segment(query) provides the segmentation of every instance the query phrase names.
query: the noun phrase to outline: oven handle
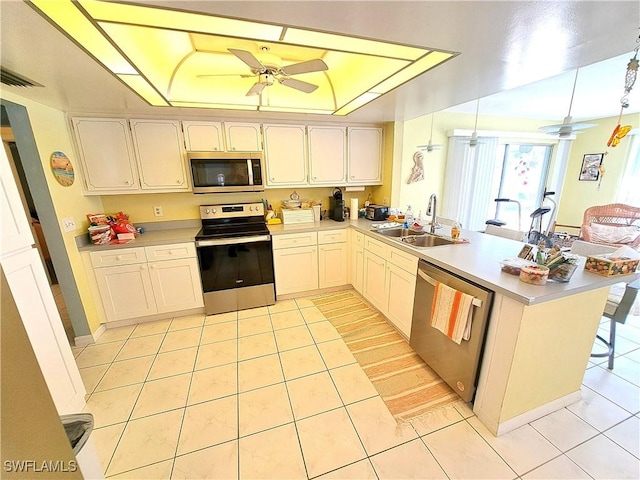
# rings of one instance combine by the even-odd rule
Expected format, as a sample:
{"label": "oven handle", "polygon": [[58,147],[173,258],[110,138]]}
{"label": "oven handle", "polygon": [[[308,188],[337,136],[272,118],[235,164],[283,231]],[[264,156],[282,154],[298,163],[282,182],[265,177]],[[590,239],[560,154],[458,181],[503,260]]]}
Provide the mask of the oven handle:
{"label": "oven handle", "polygon": [[269,235],[263,235],[259,236],[243,237],[236,238],[216,239],[202,240],[196,241],[196,247],[219,246],[239,244],[252,243],[264,241],[269,241],[272,237]]}

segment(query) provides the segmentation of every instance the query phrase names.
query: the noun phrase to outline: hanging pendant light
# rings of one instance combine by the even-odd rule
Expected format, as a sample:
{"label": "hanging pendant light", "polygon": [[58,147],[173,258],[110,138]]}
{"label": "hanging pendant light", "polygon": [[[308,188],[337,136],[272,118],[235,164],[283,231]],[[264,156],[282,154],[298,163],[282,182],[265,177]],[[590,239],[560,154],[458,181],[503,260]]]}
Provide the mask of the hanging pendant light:
{"label": "hanging pendant light", "polygon": [[479,112],[479,105],[480,99],[477,99],[476,112],[475,117],[474,130],[469,141],[469,146],[472,148],[476,146],[477,146],[478,142],[477,127]]}
{"label": "hanging pendant light", "polygon": [[581,123],[572,123],[571,111],[575,93],[577,82],[579,69],[576,69],[576,71],[573,88],[570,101],[568,114],[564,119],[562,124],[557,124],[540,127],[539,130],[552,135],[557,135],[561,138],[566,138],[575,133],[579,133],[583,130],[597,126],[597,124]]}
{"label": "hanging pendant light", "polygon": [[436,150],[441,149],[443,145],[441,144],[433,144],[432,141],[433,134],[434,118],[435,113],[431,113],[431,118],[430,137],[427,145],[418,145],[417,148],[423,151],[430,152],[434,150]]}

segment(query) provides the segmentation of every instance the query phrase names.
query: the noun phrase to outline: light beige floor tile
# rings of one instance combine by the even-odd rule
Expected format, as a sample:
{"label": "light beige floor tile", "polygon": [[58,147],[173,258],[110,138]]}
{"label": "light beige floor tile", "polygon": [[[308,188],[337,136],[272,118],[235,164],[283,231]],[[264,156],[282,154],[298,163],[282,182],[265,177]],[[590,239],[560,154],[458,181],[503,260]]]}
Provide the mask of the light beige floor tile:
{"label": "light beige floor tile", "polygon": [[239,439],[240,471],[240,478],[255,479],[307,479],[306,473],[298,440],[296,430],[293,424],[288,424],[246,437]]}
{"label": "light beige floor tile", "polygon": [[172,475],[172,479],[190,480],[195,479],[214,479],[225,480],[238,478],[238,441],[234,440],[188,454],[176,457]]}
{"label": "light beige floor tile", "polygon": [[444,479],[448,478],[433,456],[419,439],[417,439],[370,457],[370,459],[377,474],[380,479]]}
{"label": "light beige floor tile", "polygon": [[160,353],[164,352],[197,346],[200,342],[200,337],[202,333],[202,328],[197,328],[193,328],[180,330],[167,333],[160,347]]}
{"label": "light beige floor tile", "polygon": [[272,324],[274,330],[279,330],[292,327],[300,326],[305,324],[303,317],[299,310],[295,309],[296,310],[285,311],[277,313],[271,313],[270,315]]}
{"label": "light beige floor tile", "polygon": [[268,306],[269,314],[273,314],[293,310],[297,310],[298,308],[297,304],[293,298],[289,300],[279,300],[273,305]]}
{"label": "light beige floor tile", "polygon": [[463,418],[467,419],[473,417],[474,415],[471,403],[464,402],[462,399],[460,399],[450,404],[459,412]]}
{"label": "light beige floor tile", "polygon": [[243,392],[277,383],[283,382],[284,379],[278,355],[270,355],[266,356],[239,362],[238,367],[238,391]]}
{"label": "light beige floor tile", "polygon": [[76,347],[72,346],[71,349],[74,356],[74,359],[77,358],[84,349],[86,347]]}
{"label": "light beige floor tile", "polygon": [[369,460],[368,459],[359,461],[345,467],[333,471],[316,478],[322,480],[377,480],[378,478]]}
{"label": "light beige floor tile", "polygon": [[94,393],[89,398],[83,411],[92,413],[94,417],[94,426],[97,428],[127,421],[142,388],[142,384],[137,384]]}
{"label": "light beige floor tile", "polygon": [[188,400],[188,404],[190,405],[220,398],[231,395],[237,394],[237,363],[231,363],[222,366],[196,371],[193,373]]}
{"label": "light beige floor tile", "polygon": [[329,372],[345,405],[368,398],[379,395],[377,391],[366,374],[357,362],[352,364],[332,369]]}
{"label": "light beige floor tile", "polygon": [[322,321],[314,323],[307,325],[310,331],[315,342],[318,343],[341,339],[342,338],[333,325],[328,321]]}
{"label": "light beige floor tile", "polygon": [[145,382],[137,402],[131,416],[132,419],[143,417],[179,408],[185,407],[191,378],[191,373],[168,377],[157,380]]}
{"label": "light beige floor tile", "polygon": [[113,362],[99,383],[96,387],[95,391],[101,391],[123,386],[135,384],[144,382],[147,377],[149,371],[154,360],[154,356],[149,356],[120,361]]}
{"label": "light beige floor tile", "polygon": [[576,479],[592,480],[590,476],[565,455],[562,455],[522,476],[523,479],[530,480],[548,480],[552,479],[557,480],[569,480]]}
{"label": "light beige floor tile", "polygon": [[354,363],[356,363],[356,359],[349,350],[343,340],[335,340],[318,344],[318,348],[326,365],[330,369]]}
{"label": "light beige floor tile", "polygon": [[296,304],[299,309],[316,306],[315,305],[311,299],[311,297],[301,297],[295,299]]}
{"label": "light beige floor tile", "polygon": [[237,361],[237,340],[227,340],[229,341],[217,342],[200,346],[198,350],[195,369],[198,370],[218,366]]}
{"label": "light beige floor tile", "polygon": [[632,360],[625,357],[618,357],[614,359],[614,366],[613,373],[620,377],[637,386],[640,386],[640,364]]}
{"label": "light beige floor tile", "polygon": [[107,472],[107,476],[112,475],[166,460],[170,459],[174,456],[184,410],[175,410],[143,418],[130,421],[126,426]]}
{"label": "light beige floor tile", "polygon": [[461,422],[422,437],[422,439],[441,467],[450,478],[515,478],[516,474],[496,453],[468,423]]}
{"label": "light beige floor tile", "polygon": [[117,445],[124,430],[126,423],[121,423],[93,430],[90,438],[93,440],[103,471],[106,471],[108,467]]}
{"label": "light beige floor tile", "polygon": [[92,367],[83,368],[79,369],[80,374],[82,378],[87,394],[91,394],[94,390],[98,383],[99,383],[110,366],[109,364],[105,364]]}
{"label": "light beige floor tile", "polygon": [[281,330],[276,330],[275,333],[277,345],[280,352],[313,344],[314,342],[308,329],[306,326],[302,326],[294,327]]}
{"label": "light beige floor tile", "polygon": [[286,387],[282,383],[242,393],[238,397],[239,421],[239,435],[242,437],[261,431],[288,423],[293,422],[293,416]]}
{"label": "light beige floor tile", "polygon": [[160,334],[166,333],[171,323],[171,319],[165,319],[167,320],[162,320],[142,323],[138,324],[132,334],[131,333],[131,338]]}
{"label": "light beige floor tile", "polygon": [[287,386],[294,414],[297,420],[337,408],[342,407],[342,402],[338,393],[327,371],[292,380],[287,382]]}
{"label": "light beige floor tile", "polygon": [[241,310],[237,312],[237,319],[239,320],[252,317],[268,315],[269,311],[268,307],[259,307],[251,309]]}
{"label": "light beige floor tile", "polygon": [[148,376],[147,380],[155,380],[161,378],[193,371],[196,357],[198,349],[195,347],[156,354],[155,359]]}
{"label": "light beige floor tile", "polygon": [[433,432],[454,424],[464,420],[463,416],[459,413],[453,405],[446,405],[446,406],[432,410],[410,421],[416,431],[421,436],[426,435]]}
{"label": "light beige floor tile", "polygon": [[622,379],[605,368],[595,367],[587,370],[582,383],[626,410],[634,414],[638,411],[638,405],[640,405],[640,388]]}
{"label": "light beige floor tile", "polygon": [[237,396],[231,396],[187,407],[178,445],[177,455],[181,455],[238,438],[238,415]]}
{"label": "light beige floor tile", "polygon": [[116,357],[118,353],[124,345],[124,341],[110,342],[112,343],[90,345],[84,348],[83,350],[76,359],[76,363],[79,368],[83,368],[98,365],[111,363]]}
{"label": "light beige floor tile", "polygon": [[225,323],[231,321],[236,321],[239,317],[238,312],[228,312],[224,313],[206,316],[204,326],[220,323]]}
{"label": "light beige floor tile", "polygon": [[517,429],[496,437],[479,421],[477,417],[473,417],[467,420],[471,425],[485,440],[505,461],[508,465],[520,475],[532,470],[537,467],[560,455],[561,452],[529,425],[525,425]]}
{"label": "light beige floor tile", "polygon": [[640,363],[640,348],[635,350],[634,350],[625,355],[625,358],[631,359],[637,363]]}
{"label": "light beige floor tile", "polygon": [[242,337],[264,333],[271,332],[272,328],[271,321],[269,315],[262,315],[264,316],[259,316],[247,318],[238,321],[238,336]]}
{"label": "light beige floor tile", "polygon": [[313,477],[320,475],[365,458],[366,454],[345,409],[342,408],[307,418],[297,422],[297,427],[308,476]]}
{"label": "light beige floor tile", "polygon": [[598,431],[577,416],[564,408],[530,423],[530,425],[534,428],[559,449],[564,452],[598,434]]}
{"label": "light beige floor tile", "polygon": [[215,323],[204,327],[200,343],[204,344],[229,340],[237,338],[237,321],[231,321],[229,322]]}
{"label": "light beige floor tile", "polygon": [[238,340],[238,357],[239,361],[246,360],[272,354],[277,353],[277,348],[275,338],[273,332],[268,332],[240,338]]}
{"label": "light beige floor tile", "polygon": [[306,347],[285,351],[280,354],[280,358],[284,373],[285,379],[289,380],[316,373],[326,370],[326,367],[318,350],[314,344]]}
{"label": "light beige floor tile", "polygon": [[626,449],[630,453],[636,457],[640,457],[640,419],[637,417],[631,417],[605,432],[605,435],[619,445]]}
{"label": "light beige floor tile", "polygon": [[203,327],[205,319],[205,315],[201,314],[196,314],[192,315],[184,316],[174,318],[171,323],[168,330],[170,332],[186,329],[193,328]]}
{"label": "light beige floor tile", "polygon": [[567,456],[586,472],[594,478],[611,479],[636,479],[640,478],[640,460],[602,434],[582,444],[566,453]]}
{"label": "light beige floor tile", "polygon": [[157,463],[144,467],[132,470],[108,478],[135,480],[169,480],[171,477],[171,472],[173,464],[173,459]]}
{"label": "light beige floor tile", "polygon": [[415,430],[407,423],[399,425],[389,411],[384,402],[380,397],[373,397],[347,406],[347,411],[366,450],[368,455],[373,455],[382,451],[417,438]]}
{"label": "light beige floor tile", "polygon": [[306,323],[309,324],[325,321],[327,320],[324,314],[315,306],[312,306],[308,308],[301,308],[301,312]]}
{"label": "light beige floor tile", "polygon": [[580,401],[567,407],[567,409],[584,420],[599,431],[603,431],[620,422],[629,416],[629,412],[621,408],[590,389],[590,388],[582,386],[582,397]]}
{"label": "light beige floor tile", "polygon": [[118,354],[116,358],[117,361],[151,355],[157,354],[165,334],[158,334],[154,335],[131,338],[125,343],[122,349]]}
{"label": "light beige floor tile", "polygon": [[97,339],[96,344],[101,344],[116,341],[120,341],[128,339],[131,334],[134,330],[136,326],[132,325],[133,326],[126,326],[108,329],[106,329],[102,335]]}

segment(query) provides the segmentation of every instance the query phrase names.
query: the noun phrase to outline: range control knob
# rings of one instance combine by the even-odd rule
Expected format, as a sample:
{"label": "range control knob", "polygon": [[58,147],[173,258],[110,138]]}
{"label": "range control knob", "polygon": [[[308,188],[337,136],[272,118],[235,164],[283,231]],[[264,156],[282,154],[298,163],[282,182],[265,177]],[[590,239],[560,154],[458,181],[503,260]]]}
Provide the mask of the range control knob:
{"label": "range control knob", "polygon": [[251,206],[249,208],[250,211],[253,211],[253,208],[255,207]]}
{"label": "range control knob", "polygon": [[210,213],[210,209],[205,209],[205,214],[209,214]]}
{"label": "range control knob", "polygon": [[216,214],[217,212],[218,211],[214,208],[215,209],[212,209],[213,214]]}

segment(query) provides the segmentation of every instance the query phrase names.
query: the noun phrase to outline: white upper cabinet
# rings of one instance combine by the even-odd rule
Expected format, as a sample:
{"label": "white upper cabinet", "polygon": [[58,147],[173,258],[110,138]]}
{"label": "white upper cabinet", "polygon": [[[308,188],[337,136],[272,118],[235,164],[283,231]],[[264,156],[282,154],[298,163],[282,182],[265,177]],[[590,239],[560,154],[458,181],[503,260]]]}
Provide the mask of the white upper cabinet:
{"label": "white upper cabinet", "polygon": [[74,118],[72,122],[83,171],[86,193],[116,193],[135,192],[140,190],[133,147],[128,124],[126,119]]}
{"label": "white upper cabinet", "polygon": [[346,128],[335,126],[307,126],[310,176],[309,183],[312,185],[341,185],[346,183]]}
{"label": "white upper cabinet", "polygon": [[306,185],[307,181],[307,158],[306,153],[305,130],[304,126],[296,125],[285,125],[263,124],[265,161],[267,172],[267,186],[274,187]]}
{"label": "white upper cabinet", "polygon": [[181,130],[179,121],[165,120],[139,120],[134,119],[130,121],[134,141],[134,145],[137,156],[141,185],[144,190],[189,191],[189,186]]}
{"label": "white upper cabinet", "polygon": [[365,127],[350,127],[348,130],[348,183],[353,184],[373,185],[382,183],[382,142],[383,136],[381,128]]}
{"label": "white upper cabinet", "polygon": [[262,146],[260,130],[260,124],[250,123],[239,123],[225,122],[224,124],[226,143],[228,151],[241,151],[253,152],[262,151]]}
{"label": "white upper cabinet", "polygon": [[182,125],[185,139],[185,143],[187,151],[224,151],[223,134],[222,122],[210,122],[188,121],[183,121]]}
{"label": "white upper cabinet", "polygon": [[34,243],[34,239],[32,233],[11,168],[5,149],[3,147],[0,151],[0,211],[2,222],[2,226],[0,229],[1,238],[0,247],[0,256],[7,256],[17,251],[30,248]]}

